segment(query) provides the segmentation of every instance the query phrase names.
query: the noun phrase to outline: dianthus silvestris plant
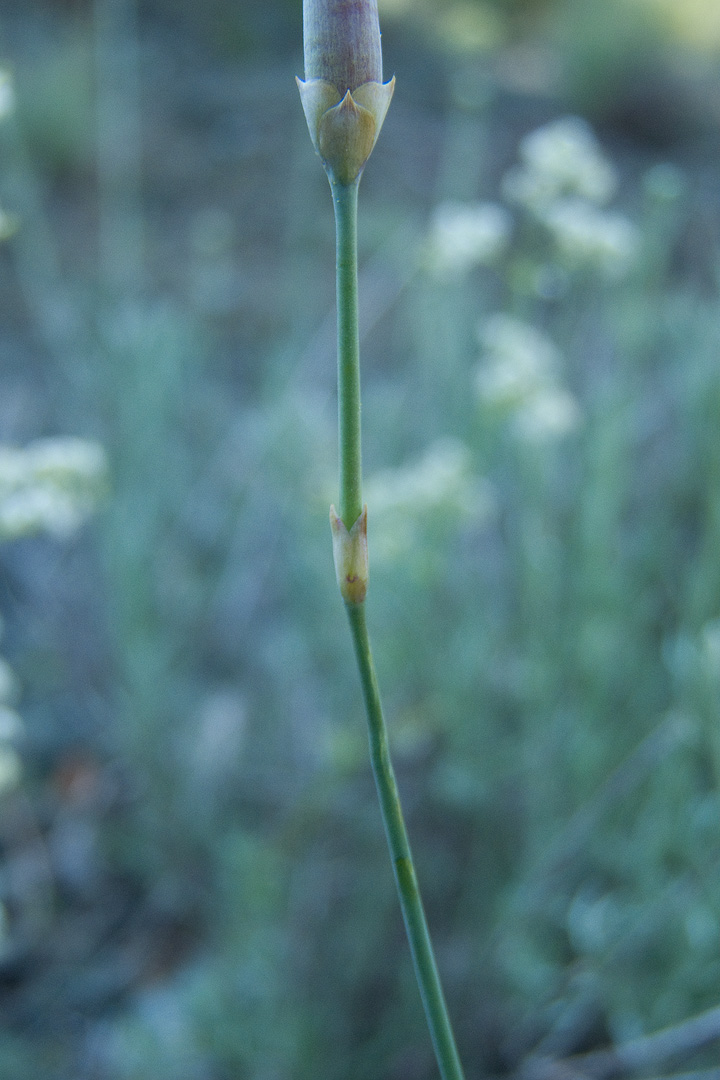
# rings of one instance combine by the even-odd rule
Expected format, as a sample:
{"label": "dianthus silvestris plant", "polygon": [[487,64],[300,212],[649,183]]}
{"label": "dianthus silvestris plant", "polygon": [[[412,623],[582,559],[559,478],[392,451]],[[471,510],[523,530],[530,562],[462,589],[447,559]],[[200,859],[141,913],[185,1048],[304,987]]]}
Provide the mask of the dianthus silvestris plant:
{"label": "dianthus silvestris plant", "polygon": [[305,80],[297,81],[313,145],[322,161],[331,186],[336,226],[336,272],[338,347],[339,510],[329,509],[338,586],[347,611],[368,721],[371,760],[404,921],[432,1041],[443,1080],[462,1080],[463,1073],[434,955],[389,752],[388,738],[367,628],[365,609],[368,580],[367,509],[362,500],[361,413],[358,314],[357,230],[358,189],[362,173],[378,137],[393,94],[394,78],[384,84],[377,0],[303,0]]}

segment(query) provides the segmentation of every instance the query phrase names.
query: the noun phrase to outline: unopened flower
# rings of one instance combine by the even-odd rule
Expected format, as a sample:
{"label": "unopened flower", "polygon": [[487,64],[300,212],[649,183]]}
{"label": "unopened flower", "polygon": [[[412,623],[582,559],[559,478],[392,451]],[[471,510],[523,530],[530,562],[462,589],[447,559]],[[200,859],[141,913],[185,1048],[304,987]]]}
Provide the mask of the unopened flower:
{"label": "unopened flower", "polygon": [[382,84],[382,60],[377,0],[304,0],[303,9],[305,81],[297,81],[312,141],[332,182],[349,185],[358,179],[379,135],[394,89],[394,80]]}
{"label": "unopened flower", "polygon": [[502,253],[509,239],[511,228],[510,214],[498,204],[486,202],[470,203],[444,202],[437,206],[433,215],[427,249],[427,262],[430,269],[439,275],[466,272],[476,266],[490,264]]}
{"label": "unopened flower", "polygon": [[303,0],[303,39],[305,76],[307,80],[320,80],[333,85],[341,96],[368,82],[382,83],[382,53],[377,0]]}

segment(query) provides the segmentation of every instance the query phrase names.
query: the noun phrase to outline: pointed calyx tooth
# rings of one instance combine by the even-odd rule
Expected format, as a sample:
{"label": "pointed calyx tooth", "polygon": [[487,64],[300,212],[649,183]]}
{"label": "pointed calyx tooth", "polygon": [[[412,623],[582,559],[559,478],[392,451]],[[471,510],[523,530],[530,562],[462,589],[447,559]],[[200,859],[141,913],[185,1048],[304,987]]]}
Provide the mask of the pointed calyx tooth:
{"label": "pointed calyx tooth", "polygon": [[374,146],[376,125],[373,115],[367,110],[357,105],[348,90],[341,103],[328,111],[321,117],[318,129],[318,147],[321,158],[334,179],[341,184],[350,184],[358,177]]}
{"label": "pointed calyx tooth", "polygon": [[377,139],[383,124],[393,96],[395,85],[395,76],[391,80],[384,84],[377,82],[368,82],[357,87],[353,93],[353,99],[355,103],[370,112],[373,116],[375,123],[375,133],[373,146]]}
{"label": "pointed calyx tooth", "polygon": [[377,0],[303,0],[304,67],[306,80],[321,80],[335,86],[340,98],[367,82],[382,82],[382,55]]}
{"label": "pointed calyx tooth", "polygon": [[349,530],[337,514],[333,505],[330,509],[330,520],[333,542],[333,554],[338,584],[342,597],[346,604],[361,604],[365,599],[368,583],[367,514],[367,507],[363,506],[363,511]]}

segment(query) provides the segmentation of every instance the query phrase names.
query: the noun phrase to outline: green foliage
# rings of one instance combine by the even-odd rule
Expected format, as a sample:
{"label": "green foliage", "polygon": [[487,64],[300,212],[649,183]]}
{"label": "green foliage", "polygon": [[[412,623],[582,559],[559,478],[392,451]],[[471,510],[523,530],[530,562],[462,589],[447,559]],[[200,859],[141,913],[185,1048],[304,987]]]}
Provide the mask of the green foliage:
{"label": "green foliage", "polygon": [[35,55],[19,77],[18,96],[18,110],[30,151],[42,159],[46,169],[56,174],[75,174],[91,169],[94,150],[93,135],[94,104],[93,99],[93,63],[92,44],[81,24],[48,27],[46,34],[35,42]]}

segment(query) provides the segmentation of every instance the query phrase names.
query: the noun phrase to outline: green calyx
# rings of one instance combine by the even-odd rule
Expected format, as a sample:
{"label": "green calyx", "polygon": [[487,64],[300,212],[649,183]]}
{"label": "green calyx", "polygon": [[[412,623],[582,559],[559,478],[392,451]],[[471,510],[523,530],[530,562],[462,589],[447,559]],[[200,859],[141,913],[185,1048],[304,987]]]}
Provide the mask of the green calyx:
{"label": "green calyx", "polygon": [[342,184],[350,184],[358,178],[375,145],[392,98],[395,82],[394,77],[389,83],[368,82],[342,95],[335,85],[320,79],[296,80],[312,141],[322,161],[330,180]]}

